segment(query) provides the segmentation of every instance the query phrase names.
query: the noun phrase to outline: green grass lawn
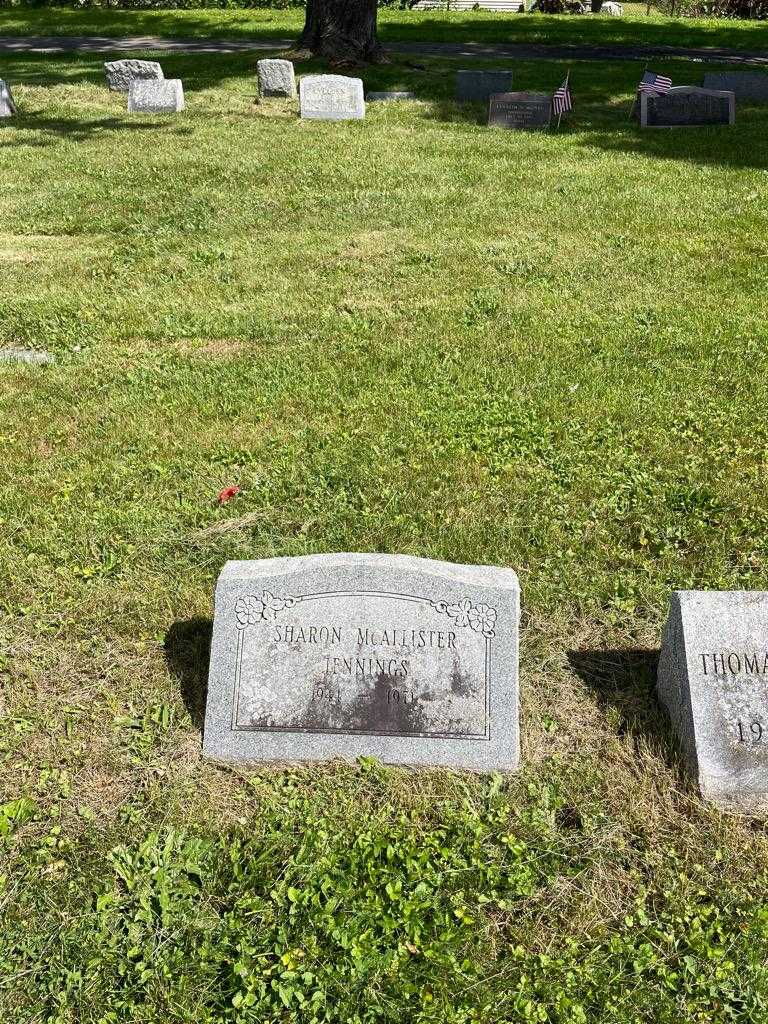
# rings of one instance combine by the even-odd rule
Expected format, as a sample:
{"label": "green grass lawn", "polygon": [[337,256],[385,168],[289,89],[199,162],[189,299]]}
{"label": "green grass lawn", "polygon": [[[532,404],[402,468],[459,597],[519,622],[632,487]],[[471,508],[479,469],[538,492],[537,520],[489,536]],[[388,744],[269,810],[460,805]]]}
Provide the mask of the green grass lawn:
{"label": "green grass lawn", "polygon": [[[768,50],[768,22],[728,20],[671,18],[655,14],[646,17],[644,4],[628,3],[624,18],[494,14],[490,12],[420,12],[383,8],[379,13],[380,34],[382,41],[419,41],[497,43],[534,43],[610,45],[654,44],[676,46],[741,48],[747,50]],[[54,7],[39,9],[0,9],[0,35],[156,35],[191,39],[212,38],[260,41],[298,36],[303,24],[303,12],[299,7],[285,10],[240,10],[132,11],[92,8],[81,10]]]}
{"label": "green grass lawn", "polygon": [[[163,56],[166,75],[184,78],[189,110],[175,118],[127,117],[123,97],[106,92],[97,56],[4,58],[21,114],[0,126],[0,345],[45,348],[59,357],[49,368],[0,364],[0,914],[0,1021],[44,1024],[332,1022],[434,1024],[764,1023],[768,1004],[768,845],[764,826],[725,816],[698,800],[653,697],[655,657],[671,588],[768,587],[768,422],[761,412],[767,377],[768,108],[739,106],[736,128],[641,133],[626,117],[637,64],[575,64],[572,77],[577,112],[561,133],[518,135],[483,128],[481,110],[452,104],[450,61],[366,71],[368,86],[414,88],[422,102],[371,106],[364,123],[300,123],[290,103],[254,104],[253,58]],[[201,760],[201,715],[214,582],[226,559],[365,549],[515,567],[522,584],[522,773],[505,779],[359,765],[303,768],[226,768]],[[518,86],[551,89],[563,78],[562,64],[514,64]],[[696,81],[702,66],[660,61],[677,82]],[[233,483],[243,494],[220,508],[215,494]]]}

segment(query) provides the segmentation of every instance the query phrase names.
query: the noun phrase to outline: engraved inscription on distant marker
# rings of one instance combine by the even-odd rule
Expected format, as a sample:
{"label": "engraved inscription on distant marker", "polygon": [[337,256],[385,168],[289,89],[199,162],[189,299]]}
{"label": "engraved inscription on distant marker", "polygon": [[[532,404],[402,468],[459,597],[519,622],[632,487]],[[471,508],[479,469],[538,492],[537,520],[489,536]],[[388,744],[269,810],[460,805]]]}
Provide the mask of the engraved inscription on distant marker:
{"label": "engraved inscription on distant marker", "polygon": [[640,93],[640,123],[642,128],[683,127],[730,125],[735,124],[735,97],[733,92],[703,89],[695,87],[683,86],[670,88],[666,93],[659,95]]}
{"label": "engraved inscription on distant marker", "polygon": [[353,119],[363,119],[365,115],[365,107],[363,83],[361,79],[337,75],[308,75],[300,79],[300,110],[302,119],[329,120],[333,121]]}
{"label": "engraved inscription on distant marker", "polygon": [[547,94],[526,92],[509,92],[490,96],[488,126],[493,127],[501,127],[513,130],[526,130],[543,129],[549,127],[552,114],[552,96]]}

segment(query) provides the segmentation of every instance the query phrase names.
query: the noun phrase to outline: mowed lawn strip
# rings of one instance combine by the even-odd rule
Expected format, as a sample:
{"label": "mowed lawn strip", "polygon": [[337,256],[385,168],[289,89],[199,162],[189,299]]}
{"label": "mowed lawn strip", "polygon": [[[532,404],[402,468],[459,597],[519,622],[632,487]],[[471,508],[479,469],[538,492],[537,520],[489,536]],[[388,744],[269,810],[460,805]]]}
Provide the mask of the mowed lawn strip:
{"label": "mowed lawn strip", "polygon": [[[418,11],[381,7],[378,16],[380,37],[384,42],[509,43],[726,47],[751,51],[768,51],[768,28],[764,21],[723,18],[682,18],[647,12],[645,3],[623,3],[623,17],[494,13],[487,11]],[[181,39],[213,39],[264,42],[298,37],[303,26],[304,14],[301,6],[282,9],[119,10],[97,7],[76,10],[60,7],[36,9],[13,7],[0,10],[0,36],[152,36]]]}
{"label": "mowed lawn strip", "polygon": [[[106,92],[99,57],[24,56],[3,62],[21,113],[0,128],[1,346],[51,350],[53,366],[0,365],[0,673],[3,717],[0,721],[0,1021],[224,1021],[659,1022],[762,1021],[766,1008],[765,829],[706,808],[692,790],[652,693],[656,652],[671,587],[766,588],[766,440],[758,403],[766,383],[767,108],[738,105],[736,128],[643,133],[627,118],[637,63],[574,64],[575,112],[559,133],[519,134],[484,128],[482,108],[453,103],[451,60],[366,70],[367,87],[414,89],[420,102],[371,106],[363,123],[300,123],[292,103],[255,103],[254,58],[165,55],[165,75],[184,79],[189,110],[177,117],[127,117],[124,97]],[[225,560],[339,550],[387,551],[515,567],[523,583],[523,773],[506,780],[360,765],[305,769],[225,769],[200,759],[200,733],[214,582]],[[551,91],[565,77],[562,63],[513,63],[517,87]],[[696,81],[701,65],[660,62],[675,82]],[[218,507],[216,493],[235,483],[243,493]]]}

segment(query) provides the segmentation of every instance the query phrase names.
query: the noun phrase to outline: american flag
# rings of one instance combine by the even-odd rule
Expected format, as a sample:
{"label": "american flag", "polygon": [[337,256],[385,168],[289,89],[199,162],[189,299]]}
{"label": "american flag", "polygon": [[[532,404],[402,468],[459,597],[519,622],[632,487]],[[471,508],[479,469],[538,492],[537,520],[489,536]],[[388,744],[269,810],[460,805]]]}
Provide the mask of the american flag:
{"label": "american flag", "polygon": [[638,92],[653,95],[660,95],[668,92],[672,86],[672,82],[671,78],[651,72],[645,72],[638,86]]}
{"label": "american flag", "polygon": [[573,109],[569,83],[569,76],[567,76],[561,86],[553,93],[553,112],[559,116]]}

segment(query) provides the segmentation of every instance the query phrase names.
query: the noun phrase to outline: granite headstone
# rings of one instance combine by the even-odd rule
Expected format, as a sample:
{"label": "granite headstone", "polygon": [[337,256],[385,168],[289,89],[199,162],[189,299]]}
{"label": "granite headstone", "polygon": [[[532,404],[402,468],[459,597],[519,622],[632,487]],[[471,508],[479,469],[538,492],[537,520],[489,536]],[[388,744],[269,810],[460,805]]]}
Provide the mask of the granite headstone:
{"label": "granite headstone", "polygon": [[756,72],[738,70],[721,73],[706,73],[703,85],[705,89],[733,92],[737,100],[742,100],[760,103],[768,103],[768,74]]}
{"label": "granite headstone", "polygon": [[294,67],[291,61],[282,59],[262,59],[257,62],[257,71],[260,95],[264,97],[273,97],[294,98],[296,94],[296,84]]}
{"label": "granite headstone", "polygon": [[473,70],[460,70],[456,72],[455,93],[457,102],[487,102],[493,94],[510,92],[512,88],[512,72],[508,70],[479,71]]}
{"label": "granite headstone", "polygon": [[13,116],[18,113],[9,87],[5,81],[0,78],[0,117],[5,118]]}
{"label": "granite headstone", "polygon": [[733,92],[704,89],[688,86],[672,87],[668,92],[657,96],[643,92],[640,96],[640,127],[672,127],[730,125],[735,124],[735,98]]}
{"label": "granite headstone", "polygon": [[463,767],[483,771],[515,769],[519,759],[518,712],[518,656],[519,584],[512,569],[460,565],[411,557],[374,554],[331,554],[227,563],[217,582],[203,753],[222,760],[319,760],[373,756],[390,763]]}
{"label": "granite headstone", "polygon": [[184,95],[182,82],[177,79],[155,81],[145,80],[137,80],[131,83],[128,96],[128,113],[173,113],[183,111],[185,107]]}
{"label": "granite headstone", "polygon": [[140,80],[164,80],[164,74],[160,64],[152,61],[129,59],[103,63],[108,87],[113,91],[128,92],[133,81]]}
{"label": "granite headstone", "polygon": [[658,695],[669,714],[691,771],[697,779],[702,795],[726,810],[756,814],[768,814],[768,591],[682,591],[673,593],[658,670]]}
{"label": "granite headstone", "polygon": [[528,92],[508,92],[490,96],[488,126],[493,127],[501,127],[513,130],[525,130],[549,128],[552,114],[552,98],[549,94]]}
{"label": "granite headstone", "polygon": [[365,105],[363,83],[361,79],[337,75],[307,75],[300,78],[300,111],[302,119],[329,120],[333,121],[363,119],[365,115]]}

